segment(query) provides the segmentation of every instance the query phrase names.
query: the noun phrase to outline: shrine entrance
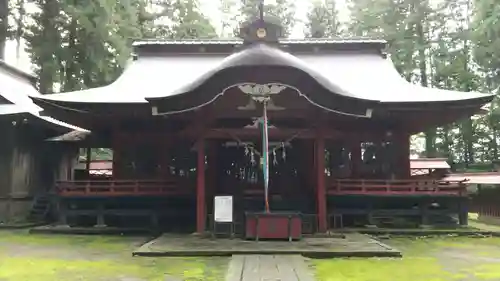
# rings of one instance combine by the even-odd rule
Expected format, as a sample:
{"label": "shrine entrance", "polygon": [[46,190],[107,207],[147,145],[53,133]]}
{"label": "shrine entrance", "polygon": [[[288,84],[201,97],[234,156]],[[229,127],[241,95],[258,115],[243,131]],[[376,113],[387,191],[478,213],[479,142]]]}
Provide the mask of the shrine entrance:
{"label": "shrine entrance", "polygon": [[[234,210],[236,219],[242,219],[245,212],[261,212],[265,210],[265,191],[261,155],[261,145],[258,140],[240,142],[232,140],[219,142],[217,146],[216,178],[215,193],[223,195],[232,195],[234,199]],[[294,140],[289,142],[269,142],[270,151],[269,156],[269,185],[268,189],[269,199],[269,207],[271,211],[292,211],[308,214],[315,213],[315,199],[313,189],[309,181],[308,171],[312,169],[310,164],[308,169],[304,169],[304,161],[301,148],[302,140]]]}

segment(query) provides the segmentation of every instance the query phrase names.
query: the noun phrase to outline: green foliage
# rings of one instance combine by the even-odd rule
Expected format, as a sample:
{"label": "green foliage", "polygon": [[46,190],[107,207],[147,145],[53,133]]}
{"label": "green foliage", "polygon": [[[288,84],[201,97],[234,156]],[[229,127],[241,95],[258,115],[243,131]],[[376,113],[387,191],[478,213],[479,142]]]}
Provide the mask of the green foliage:
{"label": "green foliage", "polygon": [[78,90],[84,88],[100,86],[110,83],[117,77],[130,56],[131,49],[131,39],[140,36],[138,26],[137,11],[130,1],[103,1],[93,0],[84,2],[79,1],[40,0],[36,3],[40,11],[32,15],[33,21],[27,28],[25,37],[28,45],[27,49],[39,78],[40,91],[48,94],[57,88],[67,91]]}
{"label": "green foliage", "polygon": [[500,49],[497,47],[500,46],[500,1],[496,0],[481,0],[475,2],[474,16],[472,26],[474,31],[473,36],[475,43],[474,54],[475,60],[485,73],[489,79],[488,83],[490,87],[495,88],[500,84]]}
{"label": "green foliage", "polygon": [[[224,24],[225,31],[232,29],[232,37],[235,37],[239,36],[239,30],[242,24],[253,21],[259,18],[259,4],[261,0],[221,0],[221,11],[224,18],[230,20]],[[274,3],[265,3],[264,8],[264,14],[267,19],[271,19],[275,22],[280,24],[283,28],[283,35],[288,36],[294,27],[297,20],[295,17],[296,10],[295,1],[291,0],[275,0]]]}
{"label": "green foliage", "polygon": [[8,4],[8,0],[0,0],[0,59],[2,60],[4,59],[4,55],[5,45],[8,38],[8,27],[9,29],[8,20],[9,11]]}
{"label": "green foliage", "polygon": [[334,37],[338,36],[340,31],[340,25],[337,14],[338,14],[334,0],[313,0],[311,9],[308,12],[307,17],[306,28],[305,33],[307,37],[319,38],[323,38]]}
{"label": "green foliage", "polygon": [[[45,93],[49,93],[55,90],[70,91],[106,85],[116,79],[131,56],[131,46],[132,40],[143,37],[190,38],[216,37],[215,29],[199,10],[197,0],[186,1],[172,0],[155,1],[154,6],[150,1],[138,0],[121,1],[111,0],[91,0],[87,1],[61,0],[40,0],[35,3],[40,10],[31,15],[33,22],[27,27],[26,38],[28,46],[27,50],[38,74],[40,90]],[[154,14],[152,10],[161,10],[160,14]]]}
{"label": "green foliage", "polygon": [[195,0],[163,0],[156,3],[156,6],[161,9],[161,12],[155,15],[155,22],[157,22],[152,29],[156,37],[179,39],[216,38],[217,34],[214,27],[203,13],[199,9],[199,1]]}
{"label": "green foliage", "polygon": [[[111,161],[113,158],[113,152],[111,149],[107,148],[91,148],[91,159],[92,161],[99,160],[104,160]],[[87,149],[85,148],[81,148],[79,152],[79,161],[86,161],[87,157]]]}

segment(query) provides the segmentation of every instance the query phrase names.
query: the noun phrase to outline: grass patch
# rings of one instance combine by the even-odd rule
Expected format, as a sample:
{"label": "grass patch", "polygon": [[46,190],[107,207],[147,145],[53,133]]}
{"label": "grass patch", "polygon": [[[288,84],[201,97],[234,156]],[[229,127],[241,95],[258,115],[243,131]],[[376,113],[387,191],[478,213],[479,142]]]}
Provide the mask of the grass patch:
{"label": "grass patch", "polygon": [[24,231],[0,231],[0,280],[35,280],[40,281],[103,280],[145,280],[149,281],[164,280],[168,276],[182,280],[221,280],[225,272],[228,260],[224,258],[156,258],[132,257],[130,252],[147,238],[110,236],[42,235],[31,235]]}
{"label": "grass patch", "polygon": [[317,275],[319,280],[324,281],[369,281],[388,281],[392,280],[396,281],[403,280],[419,281],[438,280],[453,280],[453,274],[443,271],[434,258],[406,258],[401,260],[391,259],[348,259],[325,261],[316,261]]}
{"label": "grass patch", "polygon": [[500,280],[500,238],[437,237],[431,238],[396,238],[383,241],[403,251],[404,258],[400,259],[383,259],[379,258],[367,259],[356,258],[346,259],[313,260],[313,264],[316,269],[317,278],[321,281],[404,281],[408,280],[415,281],[487,280]]}
{"label": "grass patch", "polygon": [[221,271],[208,267],[206,261],[201,261],[193,259],[165,258],[161,260],[142,258],[134,260],[118,259],[114,258],[93,260],[78,259],[72,260],[67,260],[55,258],[46,258],[12,257],[0,256],[2,262],[0,265],[0,280],[35,280],[39,281],[60,280],[121,280],[125,278],[134,278],[142,280],[165,280],[165,276],[172,276],[183,279],[212,280],[220,280]]}

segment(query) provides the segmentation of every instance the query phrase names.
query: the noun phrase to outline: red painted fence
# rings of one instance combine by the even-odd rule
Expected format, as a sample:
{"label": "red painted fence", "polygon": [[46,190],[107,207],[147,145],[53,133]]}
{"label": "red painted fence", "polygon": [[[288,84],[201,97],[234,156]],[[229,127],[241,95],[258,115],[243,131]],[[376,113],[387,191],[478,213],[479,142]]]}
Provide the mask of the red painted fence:
{"label": "red painted fence", "polygon": [[59,195],[64,196],[122,196],[173,195],[185,195],[194,193],[194,189],[190,188],[190,185],[186,184],[180,184],[175,180],[83,180],[79,181],[60,181],[56,182],[56,189]]}
{"label": "red painted fence", "polygon": [[393,180],[343,179],[330,181],[327,191],[327,194],[332,195],[413,195],[443,195],[466,196],[466,186],[463,181],[450,181],[428,180]]}
{"label": "red painted fence", "polygon": [[[463,196],[467,195],[466,190],[466,185],[461,181],[418,180],[395,180],[341,179],[328,182],[327,195],[436,195]],[[158,195],[162,196],[169,195],[182,195],[195,194],[194,184],[182,183],[175,179],[169,180],[92,180],[70,181],[58,181],[56,184],[58,194],[62,196],[129,196]],[[251,188],[248,186],[243,193],[247,195],[254,194],[259,194],[263,192],[263,188]]]}

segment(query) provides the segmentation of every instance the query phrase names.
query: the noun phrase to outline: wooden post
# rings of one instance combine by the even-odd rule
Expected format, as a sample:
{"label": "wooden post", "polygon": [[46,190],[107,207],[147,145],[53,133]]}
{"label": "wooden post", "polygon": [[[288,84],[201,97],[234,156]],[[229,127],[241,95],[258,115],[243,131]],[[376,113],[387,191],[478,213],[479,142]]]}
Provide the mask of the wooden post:
{"label": "wooden post", "polygon": [[88,144],[86,150],[86,169],[87,177],[90,178],[90,173],[91,157],[91,148],[90,144]]}
{"label": "wooden post", "polygon": [[350,146],[351,158],[350,156],[351,163],[351,167],[350,177],[356,178],[360,173],[360,169],[362,164],[361,147],[361,142],[358,140],[352,140],[352,144]]}
{"label": "wooden post", "polygon": [[119,137],[116,131],[113,132],[112,153],[112,179],[118,179],[119,177],[120,171],[119,173],[120,167],[120,161],[121,145]]}
{"label": "wooden post", "polygon": [[308,185],[310,185],[310,190],[315,190],[314,186],[316,185],[316,175],[315,177],[316,166],[315,145],[314,140],[304,140],[305,152],[306,155],[305,160],[305,167],[307,175],[307,179]]}
{"label": "wooden post", "polygon": [[469,209],[468,207],[469,199],[466,197],[462,198],[459,198],[458,205],[458,213],[459,225],[462,226],[467,226],[468,224],[468,213]]}
{"label": "wooden post", "polygon": [[430,203],[428,199],[425,198],[420,201],[419,206],[421,219],[421,223],[420,227],[421,227],[425,228],[429,226],[429,211]]}
{"label": "wooden post", "polygon": [[408,179],[411,177],[410,158],[410,134],[409,134],[405,132],[401,132],[397,139],[399,143],[399,145],[395,144],[399,147],[398,155],[399,163],[397,163],[397,166],[400,167],[400,173],[399,177],[402,179]]}
{"label": "wooden post", "polygon": [[159,162],[161,169],[160,174],[157,176],[161,179],[167,179],[171,177],[170,164],[171,158],[171,154],[170,148],[171,150],[171,145],[170,141],[166,140],[164,140],[161,145],[161,158]]}
{"label": "wooden post", "polygon": [[316,180],[317,186],[317,200],[318,222],[318,232],[327,232],[327,209],[325,181],[325,141],[323,133],[319,132],[316,139],[316,149],[315,154],[317,178]]}
{"label": "wooden post", "polygon": [[208,143],[207,154],[208,163],[207,170],[207,176],[206,180],[207,184],[206,192],[206,196],[209,201],[207,206],[209,210],[213,210],[213,199],[216,194],[217,176],[217,144],[215,141],[211,141]]}
{"label": "wooden post", "polygon": [[312,187],[314,191],[315,189],[316,184],[317,186],[315,171],[316,173],[316,167],[317,163],[316,158],[316,147],[315,140],[307,140],[307,150],[309,155],[308,160],[308,165],[310,165],[308,168],[308,175],[309,183]]}
{"label": "wooden post", "polygon": [[197,142],[197,198],[196,202],[197,206],[196,221],[196,229],[197,233],[203,233],[205,230],[206,215],[205,196],[205,142],[203,138]]}

